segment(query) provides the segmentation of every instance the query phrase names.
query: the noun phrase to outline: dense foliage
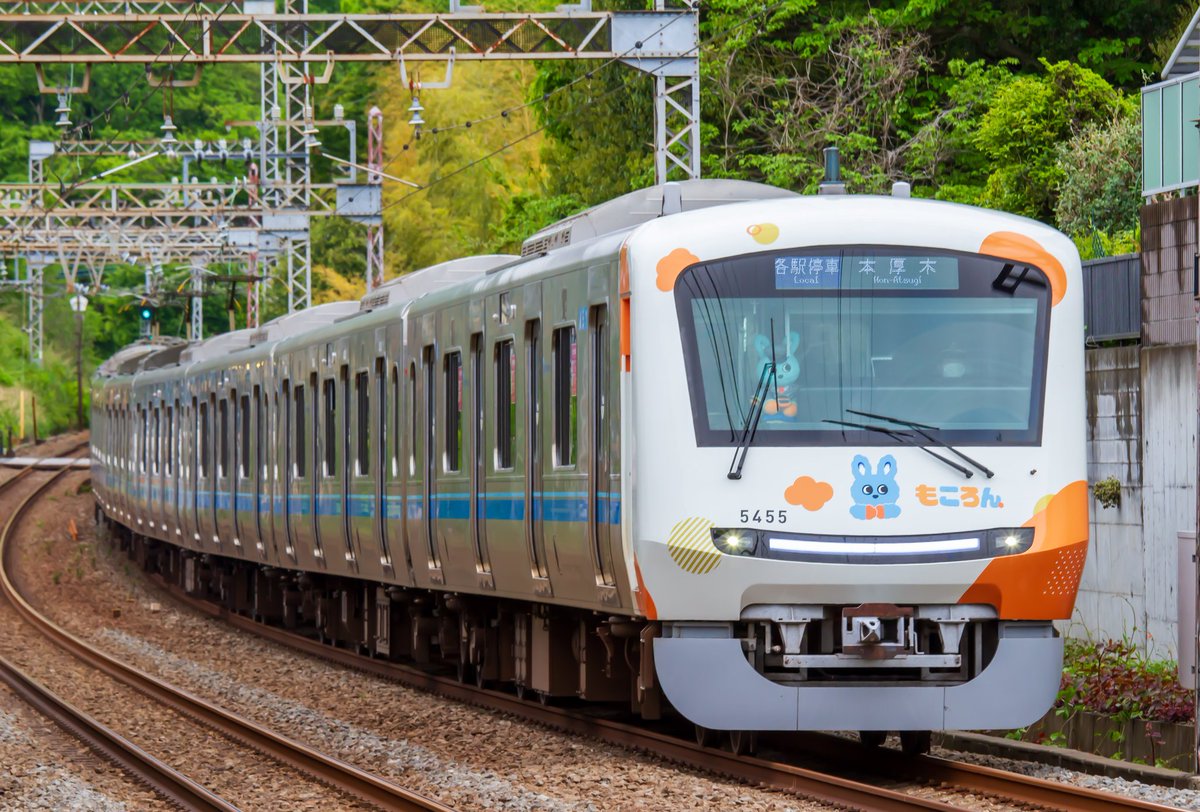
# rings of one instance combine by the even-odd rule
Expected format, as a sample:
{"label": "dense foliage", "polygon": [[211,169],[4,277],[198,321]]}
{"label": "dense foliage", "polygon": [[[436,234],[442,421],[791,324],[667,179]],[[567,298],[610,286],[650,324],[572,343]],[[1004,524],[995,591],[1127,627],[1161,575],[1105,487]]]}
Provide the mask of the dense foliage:
{"label": "dense foliage", "polygon": [[[1136,243],[1140,196],[1136,88],[1155,75],[1194,11],[1183,0],[979,0],[968,4],[933,0],[707,0],[702,5],[702,162],[705,176],[744,178],[811,192],[821,177],[821,147],[837,144],[851,191],[880,192],[900,178],[914,183],[914,194],[999,208],[1058,224],[1086,253],[1126,251]],[[384,110],[387,173],[423,185],[423,190],[390,181],[385,186],[388,273],[395,274],[471,252],[515,250],[523,237],[558,218],[652,182],[653,79],[627,66],[552,61],[456,64],[451,89],[421,92],[426,125],[419,139],[407,124],[413,93],[401,84],[397,66],[340,65],[329,85],[316,87],[316,115],[327,118],[336,102],[358,123],[357,155],[365,155],[365,117],[372,104]],[[90,93],[72,100],[71,122],[92,121],[83,138],[157,139],[165,114],[171,115],[183,142],[199,137],[253,138],[255,129],[227,123],[258,119],[258,71],[252,65],[207,68],[196,88],[151,88],[136,65],[95,69]],[[11,182],[26,178],[29,139],[55,140],[55,97],[40,94],[31,68],[0,68],[0,175]],[[313,226],[314,300],[322,301],[360,294],[364,268],[364,226],[337,219],[318,219]],[[116,265],[106,272],[108,290],[93,299],[85,324],[86,368],[136,335],[135,296],[144,268]],[[237,161],[199,163],[159,159],[120,172],[121,180],[165,181],[185,177],[233,179],[247,172]],[[62,274],[52,267],[47,336],[51,370],[74,359],[74,330],[64,304]],[[244,284],[224,282],[204,305],[207,332],[244,324]],[[444,7],[425,0],[320,0],[311,7],[323,11],[436,11]],[[124,162],[120,155],[105,158],[49,161],[48,177],[68,185]],[[18,341],[0,359],[0,418],[16,387],[35,388],[37,376],[20,367]],[[187,318],[184,299],[162,300],[158,321],[164,333],[182,334]],[[325,154],[346,158],[351,150],[347,131],[334,127],[321,131]],[[489,0],[487,10],[551,10],[557,0]],[[14,331],[22,310],[16,296],[0,297],[0,315]],[[287,305],[279,284],[269,289],[264,315],[278,315]],[[409,71],[416,80],[440,81],[443,68],[427,64]],[[341,176],[337,164],[317,158],[314,171],[320,181]],[[47,392],[49,413],[69,414],[67,394]],[[183,289],[188,269],[167,267],[168,290]],[[646,8],[644,0],[597,0],[597,8]],[[63,84],[80,78],[65,67],[47,76]]]}
{"label": "dense foliage", "polygon": [[1194,712],[1192,693],[1178,684],[1174,662],[1148,660],[1127,642],[1109,640],[1101,643],[1070,640],[1067,644],[1064,673],[1058,700],[1058,713],[1065,714],[1085,710],[1126,719],[1173,722],[1191,722]]}

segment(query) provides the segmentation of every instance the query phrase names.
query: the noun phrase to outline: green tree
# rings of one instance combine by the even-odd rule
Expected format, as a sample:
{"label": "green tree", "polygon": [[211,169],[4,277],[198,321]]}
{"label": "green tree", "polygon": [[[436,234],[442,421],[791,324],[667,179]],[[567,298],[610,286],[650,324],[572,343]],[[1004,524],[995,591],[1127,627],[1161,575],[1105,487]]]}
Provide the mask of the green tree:
{"label": "green tree", "polygon": [[1061,180],[1054,213],[1057,226],[1071,236],[1090,235],[1097,231],[1111,236],[1137,228],[1142,201],[1140,161],[1141,155],[1140,126],[1135,111],[1128,109],[1108,121],[1090,123],[1071,138],[1058,144],[1055,157]]}
{"label": "green tree", "polygon": [[1050,63],[1043,60],[1044,74],[1022,76],[1004,84],[995,94],[972,136],[973,143],[988,160],[991,168],[979,203],[1043,220],[1051,220],[1064,172],[1057,160],[1059,144],[1067,141],[1091,124],[1110,120],[1115,116],[1132,113],[1132,102],[1096,73],[1077,64],[1066,62]]}

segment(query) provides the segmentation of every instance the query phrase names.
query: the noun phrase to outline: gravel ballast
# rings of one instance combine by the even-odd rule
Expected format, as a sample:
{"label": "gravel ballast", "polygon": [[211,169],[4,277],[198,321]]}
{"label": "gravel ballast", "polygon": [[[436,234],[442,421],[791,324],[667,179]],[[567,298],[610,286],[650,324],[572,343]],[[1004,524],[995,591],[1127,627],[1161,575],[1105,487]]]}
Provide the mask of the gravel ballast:
{"label": "gravel ballast", "polygon": [[[685,769],[648,754],[633,752],[433,696],[372,676],[346,670],[240,632],[178,604],[142,576],[128,559],[84,534],[75,550],[61,544],[31,546],[25,567],[31,584],[56,620],[139,667],[333,755],[461,809],[686,809],[809,810],[828,806]],[[908,791],[977,809],[1015,808],[993,798],[975,798],[951,791],[918,787]],[[1138,785],[1123,788],[1123,792],[1196,809],[1190,792]],[[1086,785],[1096,777],[1061,770],[1053,779]],[[90,498],[68,509],[89,527]],[[973,755],[968,760],[1014,770],[1009,760]],[[64,571],[63,560],[79,560],[79,566]]]}

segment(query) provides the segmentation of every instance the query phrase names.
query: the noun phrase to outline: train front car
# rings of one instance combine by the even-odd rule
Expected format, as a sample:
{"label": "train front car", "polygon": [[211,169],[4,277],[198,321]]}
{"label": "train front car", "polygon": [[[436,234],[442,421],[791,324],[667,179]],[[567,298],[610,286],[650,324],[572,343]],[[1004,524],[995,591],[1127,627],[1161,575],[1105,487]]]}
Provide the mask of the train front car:
{"label": "train front car", "polygon": [[820,196],[729,205],[662,218],[636,230],[626,244],[622,277],[629,307],[626,349],[635,426],[632,539],[642,611],[663,624],[654,651],[658,681],[675,708],[698,725],[708,729],[912,731],[1029,725],[1050,707],[1059,685],[1063,646],[1051,622],[1070,618],[1087,547],[1083,315],[1079,255],[1067,237],[1030,220],[954,204],[886,197]]}

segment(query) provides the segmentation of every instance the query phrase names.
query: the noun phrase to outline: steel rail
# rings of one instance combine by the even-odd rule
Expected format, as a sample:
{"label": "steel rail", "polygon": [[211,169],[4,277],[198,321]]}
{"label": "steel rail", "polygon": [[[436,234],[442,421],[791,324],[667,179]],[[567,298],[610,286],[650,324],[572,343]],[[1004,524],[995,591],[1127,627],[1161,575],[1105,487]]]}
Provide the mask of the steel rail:
{"label": "steel rail", "polygon": [[693,768],[793,793],[807,799],[867,810],[906,812],[910,810],[958,810],[953,804],[909,796],[903,793],[804,768],[707,748],[677,737],[552,706],[536,704],[499,691],[482,689],[402,664],[381,661],[331,647],[310,638],[258,622],[192,596],[155,574],[147,576],[188,606],[264,638],[340,665],[389,679],[429,692],[494,711],[511,714],[549,727],[598,739],[614,745],[646,751]]}
{"label": "steel rail", "polygon": [[[64,701],[5,658],[0,657],[0,679],[19,697],[53,723],[123,770],[135,780],[182,808],[219,812],[236,812],[237,808],[145,751],[88,714]],[[0,551],[7,547],[7,542],[30,506],[64,475],[73,469],[65,465],[56,471],[22,500],[9,516],[0,534]],[[36,469],[34,462],[0,485],[0,492],[7,492],[11,485]]]}
{"label": "steel rail", "polygon": [[[562,708],[536,704],[499,691],[482,689],[406,665],[373,659],[273,626],[267,625],[191,595],[155,574],[149,577],[187,605],[272,641],[335,663],[459,701],[518,716],[540,724],[599,739],[609,743],[648,751],[696,768],[834,803],[845,803],[873,809],[958,809],[955,805],[919,798],[780,762],[742,756],[701,746],[680,738]],[[1068,812],[1178,812],[1177,808],[1069,784],[1063,784],[1002,770],[929,756],[912,757],[887,749],[868,750],[851,741],[823,734],[810,734],[801,740],[805,750],[824,759],[837,759],[891,780],[919,780]]]}
{"label": "steel rail", "polygon": [[[324,783],[380,807],[399,810],[421,810],[433,812],[454,812],[451,808],[284,736],[141,671],[110,656],[58,626],[32,606],[12,580],[9,570],[11,547],[7,530],[0,538],[0,590],[24,619],[55,644],[88,665],[187,717]],[[63,469],[27,498],[21,507],[21,512],[42,494],[48,486],[69,469]]]}

